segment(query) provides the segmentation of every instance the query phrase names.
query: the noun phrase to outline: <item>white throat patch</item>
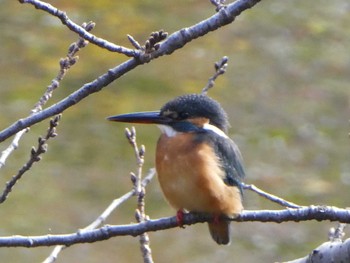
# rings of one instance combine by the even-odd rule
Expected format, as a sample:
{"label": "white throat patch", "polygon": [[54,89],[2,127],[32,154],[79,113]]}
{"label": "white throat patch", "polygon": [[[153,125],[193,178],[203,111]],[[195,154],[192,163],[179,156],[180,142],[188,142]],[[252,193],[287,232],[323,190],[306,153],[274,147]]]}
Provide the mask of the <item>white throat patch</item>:
{"label": "white throat patch", "polygon": [[169,137],[173,137],[177,135],[179,133],[176,130],[169,126],[165,125],[163,125],[159,124],[158,126],[157,124],[158,128],[162,131],[161,132],[165,134]]}

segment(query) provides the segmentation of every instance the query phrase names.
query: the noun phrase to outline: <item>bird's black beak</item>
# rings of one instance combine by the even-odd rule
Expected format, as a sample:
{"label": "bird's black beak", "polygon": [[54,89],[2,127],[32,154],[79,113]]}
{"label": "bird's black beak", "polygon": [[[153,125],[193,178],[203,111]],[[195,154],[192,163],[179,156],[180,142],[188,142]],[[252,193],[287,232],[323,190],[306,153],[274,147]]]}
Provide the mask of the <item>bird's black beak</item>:
{"label": "bird's black beak", "polygon": [[140,112],[124,114],[113,116],[108,117],[107,119],[111,121],[121,122],[132,123],[156,124],[166,124],[170,122],[170,119],[165,117],[161,116],[159,111],[153,111],[149,112]]}

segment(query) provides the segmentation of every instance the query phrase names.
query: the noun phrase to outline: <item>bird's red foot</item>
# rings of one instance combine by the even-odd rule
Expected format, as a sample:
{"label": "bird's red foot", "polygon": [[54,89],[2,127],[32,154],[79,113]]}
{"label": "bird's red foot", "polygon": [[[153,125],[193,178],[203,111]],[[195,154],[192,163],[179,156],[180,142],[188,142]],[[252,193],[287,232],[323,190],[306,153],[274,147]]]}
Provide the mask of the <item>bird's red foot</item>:
{"label": "bird's red foot", "polygon": [[214,214],[213,217],[213,223],[216,224],[220,223],[221,219],[220,220],[220,215],[218,214]]}
{"label": "bird's red foot", "polygon": [[176,215],[176,219],[178,226],[184,228],[183,224],[184,214],[183,209],[182,211],[181,209],[177,211]]}

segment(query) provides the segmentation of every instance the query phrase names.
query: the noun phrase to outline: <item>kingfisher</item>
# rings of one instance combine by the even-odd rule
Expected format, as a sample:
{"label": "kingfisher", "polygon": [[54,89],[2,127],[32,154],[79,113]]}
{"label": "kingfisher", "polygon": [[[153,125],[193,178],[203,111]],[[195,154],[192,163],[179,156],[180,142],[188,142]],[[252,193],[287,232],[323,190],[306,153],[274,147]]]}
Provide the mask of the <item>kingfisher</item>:
{"label": "kingfisher", "polygon": [[210,213],[214,215],[213,221],[208,223],[210,233],[212,237],[218,244],[226,245],[230,243],[231,233],[230,221],[220,219],[221,215],[236,217],[243,210],[242,199],[242,180],[245,175],[242,157],[237,145],[227,135],[229,125],[227,114],[218,102],[203,94],[187,94],[178,97],[166,103],[159,111],[139,112],[107,117],[111,121],[133,123],[156,124],[160,129],[162,134],[157,142],[155,164],[159,183],[165,198],[171,206],[178,211],[176,217],[180,226],[185,212],[193,212]]}

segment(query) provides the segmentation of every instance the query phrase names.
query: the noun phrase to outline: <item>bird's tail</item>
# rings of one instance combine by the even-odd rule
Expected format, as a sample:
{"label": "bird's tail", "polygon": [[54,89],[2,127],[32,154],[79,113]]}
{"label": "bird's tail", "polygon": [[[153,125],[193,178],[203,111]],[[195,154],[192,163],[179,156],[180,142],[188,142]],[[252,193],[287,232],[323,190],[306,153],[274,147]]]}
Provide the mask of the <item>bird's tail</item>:
{"label": "bird's tail", "polygon": [[230,244],[231,231],[230,222],[231,221],[220,221],[218,222],[208,223],[210,233],[215,242],[216,242],[220,245],[226,245]]}

